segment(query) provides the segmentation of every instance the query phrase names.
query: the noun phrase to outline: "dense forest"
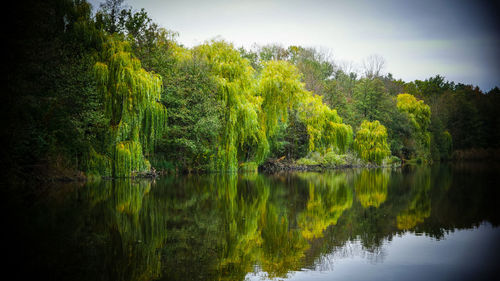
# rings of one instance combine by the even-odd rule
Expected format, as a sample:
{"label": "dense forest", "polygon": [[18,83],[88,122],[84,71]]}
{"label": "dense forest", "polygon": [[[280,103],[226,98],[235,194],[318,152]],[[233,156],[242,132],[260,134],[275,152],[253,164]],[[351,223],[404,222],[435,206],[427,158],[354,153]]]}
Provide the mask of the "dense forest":
{"label": "dense forest", "polygon": [[376,56],[367,57],[362,72],[338,64],[318,49],[298,46],[264,45],[250,49],[238,48],[223,39],[213,39],[192,48],[185,47],[177,41],[177,34],[153,22],[145,10],[134,10],[121,0],[106,0],[93,14],[91,5],[84,0],[50,0],[17,2],[8,41],[7,87],[2,104],[4,146],[1,157],[7,178],[16,179],[32,175],[42,178],[129,177],[152,169],[177,172],[254,170],[271,159],[280,159],[300,165],[321,165],[331,167],[346,165],[386,165],[403,162],[431,163],[439,161],[498,157],[500,133],[500,90],[498,86],[487,93],[475,86],[451,82],[439,75],[423,80],[406,82],[383,73],[383,58]]}

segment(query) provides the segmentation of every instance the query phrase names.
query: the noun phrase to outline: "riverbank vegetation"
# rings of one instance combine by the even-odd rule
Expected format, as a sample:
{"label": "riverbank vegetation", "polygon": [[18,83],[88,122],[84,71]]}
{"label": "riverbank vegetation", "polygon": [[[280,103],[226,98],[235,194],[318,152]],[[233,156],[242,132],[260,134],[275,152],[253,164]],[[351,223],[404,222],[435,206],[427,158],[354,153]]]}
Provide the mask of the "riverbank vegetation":
{"label": "riverbank vegetation", "polygon": [[3,121],[2,138],[6,143],[1,156],[8,175],[15,177],[26,175],[46,176],[54,173],[66,177],[129,177],[152,170],[189,171],[223,171],[254,170],[271,160],[281,159],[301,165],[323,164],[332,167],[354,164],[380,165],[400,160],[426,163],[451,159],[455,150],[459,158],[473,158],[468,151],[489,150],[499,151],[500,118],[496,111],[500,106],[500,90],[498,86],[486,93],[474,86],[451,82],[439,75],[423,80],[406,82],[383,73],[383,58],[376,56],[368,57],[362,70],[357,72],[330,59],[325,52],[310,47],[271,45],[259,46],[249,49],[239,48],[222,39],[213,39],[192,48],[183,47],[176,39],[178,34],[154,23],[145,10],[135,10],[123,4],[123,0],[107,0],[93,15],[91,6],[84,0],[53,0],[49,1],[28,1],[18,8],[9,42],[9,49],[6,101],[2,103]]}

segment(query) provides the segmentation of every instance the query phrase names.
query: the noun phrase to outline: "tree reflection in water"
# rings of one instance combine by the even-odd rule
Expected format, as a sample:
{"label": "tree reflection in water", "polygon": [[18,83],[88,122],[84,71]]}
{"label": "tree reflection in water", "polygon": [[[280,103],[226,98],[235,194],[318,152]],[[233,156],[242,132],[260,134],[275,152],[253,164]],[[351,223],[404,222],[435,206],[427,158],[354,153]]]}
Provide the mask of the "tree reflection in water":
{"label": "tree reflection in water", "polygon": [[[384,242],[407,231],[413,231],[438,238],[456,227],[471,228],[485,220],[498,224],[498,219],[491,214],[499,210],[494,198],[497,194],[489,189],[490,185],[477,183],[490,178],[483,176],[469,179],[448,166],[431,168],[419,168],[388,170],[379,169],[336,171],[324,173],[298,173],[271,175],[251,174],[219,174],[164,177],[156,182],[125,180],[90,182],[84,186],[71,189],[67,193],[47,197],[26,213],[35,223],[23,225],[25,240],[33,242],[32,258],[29,262],[34,270],[54,276],[74,280],[244,280],[247,274],[262,272],[269,278],[283,278],[303,268],[328,269],[334,259],[347,256],[363,256],[374,262],[384,261]],[[473,190],[466,187],[473,180],[477,187]]]}

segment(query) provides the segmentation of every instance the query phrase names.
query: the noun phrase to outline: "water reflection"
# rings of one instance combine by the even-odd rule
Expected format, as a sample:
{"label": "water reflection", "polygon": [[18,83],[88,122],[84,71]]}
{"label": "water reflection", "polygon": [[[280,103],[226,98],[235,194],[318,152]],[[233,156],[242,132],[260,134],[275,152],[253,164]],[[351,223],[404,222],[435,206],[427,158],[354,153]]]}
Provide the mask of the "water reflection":
{"label": "water reflection", "polygon": [[410,189],[410,199],[408,204],[396,217],[398,229],[405,230],[412,229],[418,224],[422,223],[425,219],[429,217],[431,213],[431,203],[429,195],[431,185],[430,170],[427,168],[420,169],[412,175],[413,179]]}
{"label": "water reflection", "polygon": [[331,174],[333,173],[322,174],[319,178],[317,174],[306,173],[308,174],[299,174],[299,177],[307,183],[308,189],[308,198],[306,208],[298,214],[298,225],[304,238],[309,239],[319,238],[323,236],[323,231],[329,226],[337,224],[337,221],[344,211],[352,206],[353,196],[352,189],[348,188],[345,174]]}
{"label": "water reflection", "polygon": [[371,206],[378,208],[387,198],[387,188],[389,180],[390,175],[389,171],[382,169],[376,170],[363,170],[357,178],[355,182],[355,188],[358,199],[363,207],[367,208]]}
{"label": "water reflection", "polygon": [[433,168],[349,170],[324,173],[298,173],[267,176],[258,174],[239,175],[217,174],[198,176],[175,176],[163,178],[155,182],[124,180],[92,182],[57,197],[48,196],[26,212],[32,218],[21,226],[26,235],[22,237],[33,245],[29,262],[34,271],[49,274],[57,279],[79,280],[244,280],[249,274],[258,273],[269,278],[285,278],[305,268],[315,269],[328,267],[328,260],[351,255],[353,250],[377,262],[384,261],[384,243],[409,231],[441,239],[445,234],[458,228],[470,228],[486,221],[498,226],[498,191],[492,190],[490,169],[485,172],[457,173],[449,166],[438,166]]}

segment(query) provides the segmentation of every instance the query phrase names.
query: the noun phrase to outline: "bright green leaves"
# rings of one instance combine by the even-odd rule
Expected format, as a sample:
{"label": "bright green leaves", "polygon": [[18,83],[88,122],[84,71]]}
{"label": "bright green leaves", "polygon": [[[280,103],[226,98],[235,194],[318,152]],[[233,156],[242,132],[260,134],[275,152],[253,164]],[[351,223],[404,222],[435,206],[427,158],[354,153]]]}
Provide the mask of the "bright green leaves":
{"label": "bright green leaves", "polygon": [[[223,41],[211,41],[190,50],[186,50],[173,44],[173,56],[180,64],[197,59],[205,67],[208,75],[215,85],[214,97],[221,109],[220,123],[212,143],[211,155],[208,156],[210,169],[217,171],[237,171],[240,163],[254,163],[258,165],[265,161],[275,143],[283,142],[283,132],[288,126],[290,112],[306,127],[310,151],[326,151],[345,152],[352,141],[352,130],[350,126],[343,124],[336,111],[324,104],[321,97],[305,90],[300,73],[296,67],[286,61],[272,61],[264,62],[260,73],[256,75],[248,60],[244,58],[232,45]],[[95,77],[105,102],[105,112],[110,121],[110,131],[104,148],[100,149],[113,161],[113,176],[128,176],[133,171],[141,171],[149,168],[149,164],[143,155],[153,151],[157,141],[166,130],[166,108],[158,102],[161,98],[162,81],[160,76],[145,71],[138,60],[131,55],[129,43],[111,39],[105,44],[101,60],[94,67]]]}
{"label": "bright green leaves", "polygon": [[124,141],[116,144],[115,148],[114,159],[114,177],[125,177],[130,176],[131,171],[147,171],[151,168],[148,160],[144,159],[142,147],[139,142],[133,141]]}
{"label": "bright green leaves", "polygon": [[260,105],[260,98],[254,95],[254,87],[253,70],[250,66],[248,60],[242,58],[237,50],[230,44],[223,41],[213,41],[197,47],[194,52],[200,55],[205,61],[209,67],[211,75],[216,82],[217,86],[217,97],[222,101],[224,109],[223,124],[223,128],[218,140],[217,151],[212,164],[212,169],[224,171],[236,171],[238,167],[238,146],[242,146],[249,141],[257,141],[259,138],[258,129],[259,131],[258,113]]}
{"label": "bright green leaves", "polygon": [[349,125],[342,124],[342,120],[334,109],[330,109],[327,105],[322,102],[322,97],[308,93],[307,94],[302,102],[299,114],[301,121],[305,123],[309,137],[309,151],[321,151],[332,147],[336,148],[341,152],[345,152],[350,144],[353,136],[352,129]]}
{"label": "bright green leaves", "polygon": [[279,121],[287,122],[288,116],[288,112],[295,105],[302,100],[305,94],[303,83],[300,82],[300,74],[296,67],[284,61],[269,61],[264,63],[264,67],[261,74],[258,91],[263,100],[262,105],[263,114],[261,118],[266,127],[266,132],[269,137],[275,136]]}
{"label": "bright green leaves", "polygon": [[397,95],[397,108],[402,112],[406,114],[411,123],[413,127],[413,132],[412,136],[415,142],[416,146],[416,156],[420,158],[427,159],[430,157],[430,134],[427,130],[431,120],[431,111],[429,106],[425,104],[422,100],[418,100],[412,95],[406,93]]}
{"label": "bright green leaves", "polygon": [[[151,168],[143,153],[152,153],[156,142],[161,136],[166,127],[166,108],[160,103],[162,87],[161,77],[155,74],[147,72],[142,68],[139,60],[133,57],[129,43],[109,37],[104,46],[101,56],[101,61],[96,63],[94,67],[94,73],[98,88],[104,100],[105,112],[106,117],[110,120],[108,136],[101,150],[104,155],[100,155],[96,153],[91,153],[90,158],[96,158],[88,163],[98,163],[98,171],[102,169],[103,163],[100,159],[111,158],[113,163],[112,176],[121,177],[130,176],[132,172],[145,171]],[[88,171],[95,171],[93,167],[89,167]],[[108,175],[108,172],[100,175]]]}
{"label": "bright green leaves", "polygon": [[366,161],[372,162],[377,164],[381,164],[384,158],[390,155],[390,151],[389,146],[387,142],[387,131],[385,127],[378,120],[371,122],[365,120],[362,123],[359,130],[357,131],[353,146],[356,151],[361,158]]}
{"label": "bright green leaves", "polygon": [[322,101],[322,97],[305,90],[304,84],[300,82],[301,76],[296,67],[284,61],[269,61],[264,64],[264,68],[261,75],[259,83],[259,92],[263,98],[261,121],[261,125],[265,126],[267,137],[272,138],[275,134],[280,122],[287,124],[289,111],[293,110],[297,112],[300,121],[304,123],[306,127],[309,139],[309,151],[322,151],[330,148],[334,148],[338,151],[345,152],[352,141],[352,130],[350,126],[342,124],[342,120],[338,115],[336,111],[331,109]]}
{"label": "bright green leaves", "polygon": [[251,161],[260,164],[265,160],[270,151],[270,144],[277,135],[278,131],[288,126],[288,116],[291,111],[298,112],[300,121],[306,124],[309,137],[310,151],[335,147],[340,151],[345,151],[352,140],[352,130],[350,126],[342,124],[342,120],[335,111],[324,104],[320,96],[315,96],[305,90],[304,85],[300,80],[302,76],[296,67],[285,61],[272,61],[264,62],[262,70],[258,77],[254,77],[254,71],[247,59],[242,58],[240,53],[232,45],[222,41],[213,41],[194,48],[193,53],[203,58],[209,67],[210,73],[217,85],[217,94],[224,107],[223,128],[218,140],[216,153],[212,166],[214,170],[221,170],[230,171],[237,170],[239,162]]}
{"label": "bright green leaves", "polygon": [[269,142],[273,141],[281,127],[288,127],[288,115],[290,111],[294,109],[306,94],[304,88],[304,84],[300,82],[300,74],[296,67],[285,61],[269,61],[263,63],[263,67],[258,84],[257,92],[262,99],[261,111],[259,117],[261,129],[261,139],[263,142],[259,147],[256,157],[257,162],[262,163],[269,153]]}
{"label": "bright green leaves", "polygon": [[412,124],[416,130],[422,131],[426,131],[429,124],[430,124],[430,120],[431,114],[430,107],[421,100],[417,100],[414,96],[409,94],[404,93],[397,96],[397,106],[399,110],[406,113]]}

